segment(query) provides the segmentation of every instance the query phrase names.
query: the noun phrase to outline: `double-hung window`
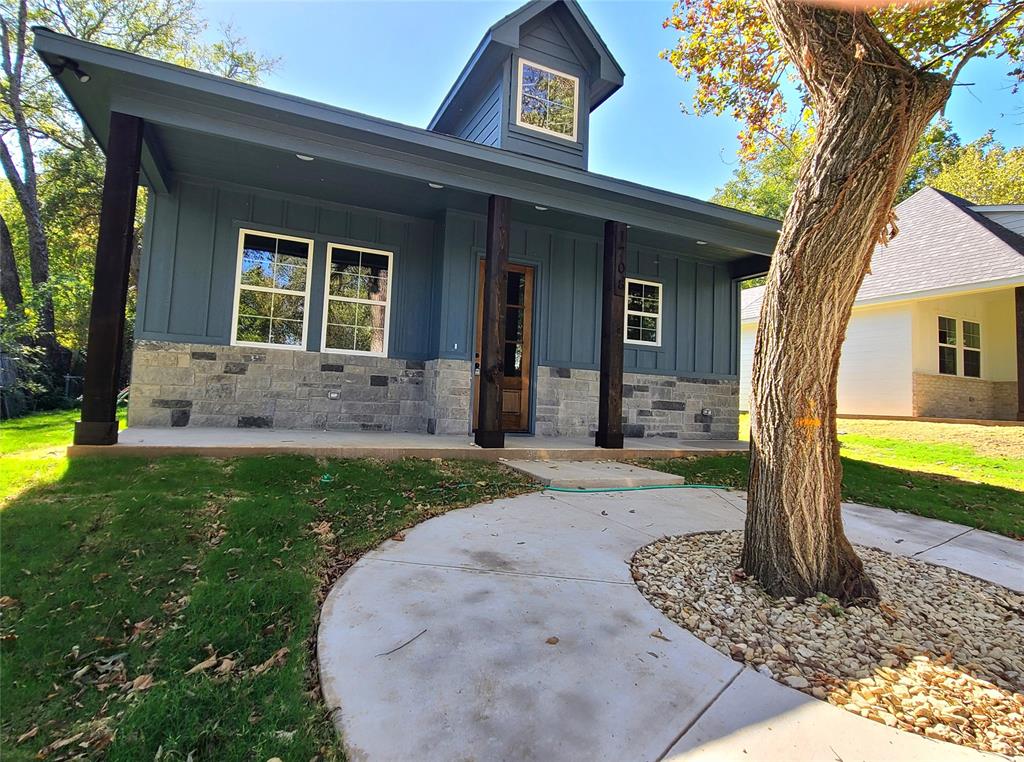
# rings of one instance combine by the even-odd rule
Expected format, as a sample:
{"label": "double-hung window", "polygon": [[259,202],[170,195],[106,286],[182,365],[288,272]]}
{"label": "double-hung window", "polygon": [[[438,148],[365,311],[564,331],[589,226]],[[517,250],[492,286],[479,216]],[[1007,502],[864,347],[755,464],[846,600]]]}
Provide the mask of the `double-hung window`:
{"label": "double-hung window", "polygon": [[516,125],[571,141],[576,141],[579,104],[579,78],[520,58],[518,70],[518,95],[516,109]]}
{"label": "double-hung window", "polygon": [[963,376],[981,378],[981,339],[979,322],[962,321],[963,335]]}
{"label": "double-hung window", "polygon": [[233,343],[252,346],[301,348],[305,346],[313,244],[311,240],[242,229],[240,233],[233,320]]}
{"label": "double-hung window", "polygon": [[966,377],[981,378],[981,323],[966,320],[958,321],[954,318],[938,316],[938,368],[940,374],[949,375],[961,374]]}
{"label": "double-hung window", "polygon": [[391,284],[393,275],[393,257],[392,252],[337,244],[329,244],[327,275],[325,285],[323,346],[326,351],[333,351],[377,355],[386,355],[388,346]]}
{"label": "double-hung window", "polygon": [[957,359],[957,320],[941,316],[938,319],[938,366],[940,374],[957,375],[958,364]]}
{"label": "double-hung window", "polygon": [[655,282],[626,278],[625,341],[629,343],[660,346],[661,342],[662,300],[662,285]]}

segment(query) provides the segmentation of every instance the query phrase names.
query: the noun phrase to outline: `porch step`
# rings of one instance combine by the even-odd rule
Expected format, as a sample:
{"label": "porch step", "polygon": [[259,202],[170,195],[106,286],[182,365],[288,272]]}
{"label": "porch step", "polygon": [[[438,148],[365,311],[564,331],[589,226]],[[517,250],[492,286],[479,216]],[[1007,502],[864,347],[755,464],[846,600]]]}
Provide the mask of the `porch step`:
{"label": "porch step", "polygon": [[617,488],[685,484],[682,477],[615,461],[573,461],[505,460],[504,464],[534,479],[544,485],[553,487],[587,489],[612,489]]}

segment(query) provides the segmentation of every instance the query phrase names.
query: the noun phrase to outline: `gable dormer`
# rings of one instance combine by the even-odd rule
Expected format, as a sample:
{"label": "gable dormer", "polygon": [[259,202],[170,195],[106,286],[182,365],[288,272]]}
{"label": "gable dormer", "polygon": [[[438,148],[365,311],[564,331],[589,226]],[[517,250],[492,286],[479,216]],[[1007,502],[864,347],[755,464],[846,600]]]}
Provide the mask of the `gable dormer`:
{"label": "gable dormer", "polygon": [[428,129],[479,143],[580,168],[587,169],[590,114],[623,84],[623,72],[575,0],[533,0],[491,26],[431,121]]}

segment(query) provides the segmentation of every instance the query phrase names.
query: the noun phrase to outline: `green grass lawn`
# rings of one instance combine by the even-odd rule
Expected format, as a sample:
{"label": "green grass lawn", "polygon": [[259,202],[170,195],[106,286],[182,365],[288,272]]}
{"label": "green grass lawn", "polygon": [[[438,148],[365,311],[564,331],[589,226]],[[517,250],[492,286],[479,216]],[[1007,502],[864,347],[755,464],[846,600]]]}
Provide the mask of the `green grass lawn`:
{"label": "green grass lawn", "polygon": [[297,455],[220,460],[181,457],[158,460],[85,458],[67,461],[59,451],[68,442],[75,411],[29,417],[0,425],[6,505],[0,514],[0,633],[0,756],[5,760],[60,759],[79,754],[116,760],[306,760],[338,757],[331,724],[318,697],[312,647],[320,600],[328,585],[359,555],[404,528],[451,509],[534,489],[526,480],[495,464],[470,461],[322,461]]}
{"label": "green grass lawn", "polygon": [[[950,477],[888,466],[843,456],[843,500],[882,507],[963,524],[1020,539],[1024,538],[1024,491],[985,483],[970,482]],[[639,461],[642,465],[682,476],[692,483],[720,484],[737,489],[746,489],[749,456],[745,454],[718,457]]]}
{"label": "green grass lawn", "polygon": [[[906,471],[949,476],[961,481],[1024,491],[1024,427],[1009,427],[896,420],[840,419],[837,424],[842,455],[849,461],[872,463]],[[742,414],[740,420],[740,439],[749,440],[749,414]]]}

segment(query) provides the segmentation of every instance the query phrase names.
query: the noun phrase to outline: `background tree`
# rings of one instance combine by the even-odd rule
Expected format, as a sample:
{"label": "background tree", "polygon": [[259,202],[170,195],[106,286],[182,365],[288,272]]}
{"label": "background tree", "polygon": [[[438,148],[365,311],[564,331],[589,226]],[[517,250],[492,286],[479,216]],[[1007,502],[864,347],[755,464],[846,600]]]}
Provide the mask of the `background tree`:
{"label": "background tree", "polygon": [[1007,149],[990,133],[960,149],[954,157],[944,162],[927,184],[982,205],[1024,204],[1024,145]]}
{"label": "background tree", "polygon": [[[41,25],[86,40],[251,82],[257,81],[277,63],[246,49],[244,40],[225,27],[216,41],[204,42],[207,26],[192,0],[6,0],[0,6],[0,45],[2,49],[2,76],[0,82],[0,158],[11,194],[0,199],[20,278],[4,278],[5,317],[31,329],[33,341],[45,348],[45,363],[56,385],[69,365],[68,348],[84,347],[104,159],[39,58],[31,51],[31,25]],[[22,305],[28,305],[28,322],[21,321]]]}
{"label": "background tree", "polygon": [[782,0],[679,0],[666,24],[682,33],[676,48],[665,54],[683,77],[696,81],[693,108],[698,113],[730,113],[744,123],[740,136],[743,152],[755,156],[782,128],[786,105],[779,83],[788,76],[794,78],[804,107],[814,111],[815,140],[800,168],[768,276],[756,340],[752,380],[751,459],[742,566],[771,594],[804,597],[820,591],[845,601],[877,597],[877,590],[843,531],[840,509],[841,471],[835,421],[837,375],[841,347],[854,301],[876,244],[893,236],[893,204],[921,135],[948,98],[954,81],[971,58],[1000,54],[1019,67],[1024,39],[1024,0],[993,2],[954,1],[938,5],[889,6],[867,12]]}
{"label": "background tree", "polygon": [[[897,204],[927,185],[950,192],[980,204],[1003,204],[1024,203],[1024,147],[1006,148],[995,140],[992,132],[965,146],[946,119],[938,119],[927,128],[910,160],[906,176],[896,195]],[[710,200],[723,205],[778,219],[783,217],[792,197],[800,164],[813,142],[813,127],[792,130],[785,142],[773,141],[758,155],[741,160],[730,179],[716,190]]]}

